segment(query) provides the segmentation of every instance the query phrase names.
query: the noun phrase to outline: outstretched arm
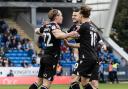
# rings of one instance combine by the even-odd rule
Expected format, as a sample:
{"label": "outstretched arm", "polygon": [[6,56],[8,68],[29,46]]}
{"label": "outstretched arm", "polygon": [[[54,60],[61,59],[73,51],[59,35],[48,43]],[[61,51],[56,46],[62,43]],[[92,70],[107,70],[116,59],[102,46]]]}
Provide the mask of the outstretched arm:
{"label": "outstretched arm", "polygon": [[35,29],[35,33],[39,35],[42,35],[43,33],[44,28],[42,26],[41,28],[37,28]]}
{"label": "outstretched arm", "polygon": [[75,31],[73,31],[69,33],[65,33],[60,30],[61,29],[55,29],[57,30],[53,30],[52,32],[54,36],[58,39],[65,39],[71,37],[77,37],[78,35],[79,34]]}
{"label": "outstretched arm", "polygon": [[107,47],[105,43],[101,40],[100,39],[99,43],[106,52],[107,48]]}
{"label": "outstretched arm", "polygon": [[75,48],[79,48],[80,47],[80,43],[69,43],[65,38],[64,40],[64,44],[68,47]]}

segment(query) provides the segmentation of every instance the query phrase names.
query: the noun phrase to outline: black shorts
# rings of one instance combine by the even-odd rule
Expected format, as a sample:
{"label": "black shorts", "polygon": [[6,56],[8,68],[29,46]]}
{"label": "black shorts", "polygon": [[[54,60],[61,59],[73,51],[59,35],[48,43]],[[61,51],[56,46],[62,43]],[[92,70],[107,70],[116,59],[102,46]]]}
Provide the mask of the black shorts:
{"label": "black shorts", "polygon": [[78,62],[78,66],[77,70],[80,76],[87,77],[88,77],[92,80],[98,80],[98,76],[99,62],[97,60],[87,59],[83,59],[85,60],[81,60]]}
{"label": "black shorts", "polygon": [[38,75],[39,78],[44,78],[50,81],[53,81],[53,78],[56,73],[56,68],[58,61],[58,59],[53,56],[49,55],[45,55],[47,54],[43,55],[43,56],[40,61],[40,67]]}
{"label": "black shorts", "polygon": [[90,81],[94,80],[98,80],[99,78],[99,71],[98,73],[99,69],[99,64],[97,64],[93,70],[92,74],[90,78]]}

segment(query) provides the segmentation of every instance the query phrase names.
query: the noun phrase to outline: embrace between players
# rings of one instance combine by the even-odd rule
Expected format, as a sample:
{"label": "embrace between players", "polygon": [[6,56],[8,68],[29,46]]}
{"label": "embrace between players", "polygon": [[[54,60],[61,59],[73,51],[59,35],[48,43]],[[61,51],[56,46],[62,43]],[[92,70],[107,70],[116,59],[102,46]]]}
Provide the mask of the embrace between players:
{"label": "embrace between players", "polygon": [[[50,89],[51,84],[53,80],[53,78],[56,73],[56,68],[59,58],[61,50],[60,48],[61,44],[61,40],[63,39],[66,46],[71,47],[73,48],[75,59],[76,57],[76,62],[74,72],[73,70],[71,85],[70,83],[69,89],[80,89],[79,82],[82,85],[83,89],[98,89],[98,76],[99,62],[96,51],[96,47],[99,43],[106,51],[106,47],[105,45],[101,39],[98,32],[97,33],[97,29],[93,24],[89,17],[90,17],[91,9],[89,6],[85,5],[84,5],[79,8],[81,9],[75,8],[73,11],[72,15],[72,19],[74,24],[67,33],[62,32],[60,26],[58,25],[62,24],[63,18],[61,11],[57,9],[53,9],[48,12],[48,18],[51,21],[41,27],[40,29],[36,29],[35,32],[43,35],[45,45],[44,54],[41,59],[40,63],[40,67],[38,75],[38,80],[29,87],[29,89],[38,89],[40,86],[40,89]],[[72,38],[73,39],[75,39],[76,43],[68,43],[68,40]]]}

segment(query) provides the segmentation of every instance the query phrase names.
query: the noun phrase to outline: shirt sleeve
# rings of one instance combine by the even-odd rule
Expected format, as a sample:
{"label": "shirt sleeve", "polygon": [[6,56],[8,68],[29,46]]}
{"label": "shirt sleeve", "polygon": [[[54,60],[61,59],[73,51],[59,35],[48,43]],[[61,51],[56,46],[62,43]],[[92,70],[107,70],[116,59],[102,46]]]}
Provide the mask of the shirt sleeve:
{"label": "shirt sleeve", "polygon": [[44,26],[40,28],[40,33],[43,33],[44,29]]}
{"label": "shirt sleeve", "polygon": [[59,29],[55,23],[52,23],[50,27],[51,29],[51,31],[58,29]]}

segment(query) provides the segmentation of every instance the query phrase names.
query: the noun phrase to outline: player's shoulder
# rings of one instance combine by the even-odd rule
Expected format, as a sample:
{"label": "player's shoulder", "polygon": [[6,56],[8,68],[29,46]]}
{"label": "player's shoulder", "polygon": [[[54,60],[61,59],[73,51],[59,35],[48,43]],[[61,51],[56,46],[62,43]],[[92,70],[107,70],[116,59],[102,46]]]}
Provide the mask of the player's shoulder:
{"label": "player's shoulder", "polygon": [[89,29],[90,27],[90,23],[88,22],[86,22],[80,25],[80,29]]}
{"label": "player's shoulder", "polygon": [[48,27],[52,29],[53,30],[57,28],[57,24],[53,22],[52,22],[48,24]]}

